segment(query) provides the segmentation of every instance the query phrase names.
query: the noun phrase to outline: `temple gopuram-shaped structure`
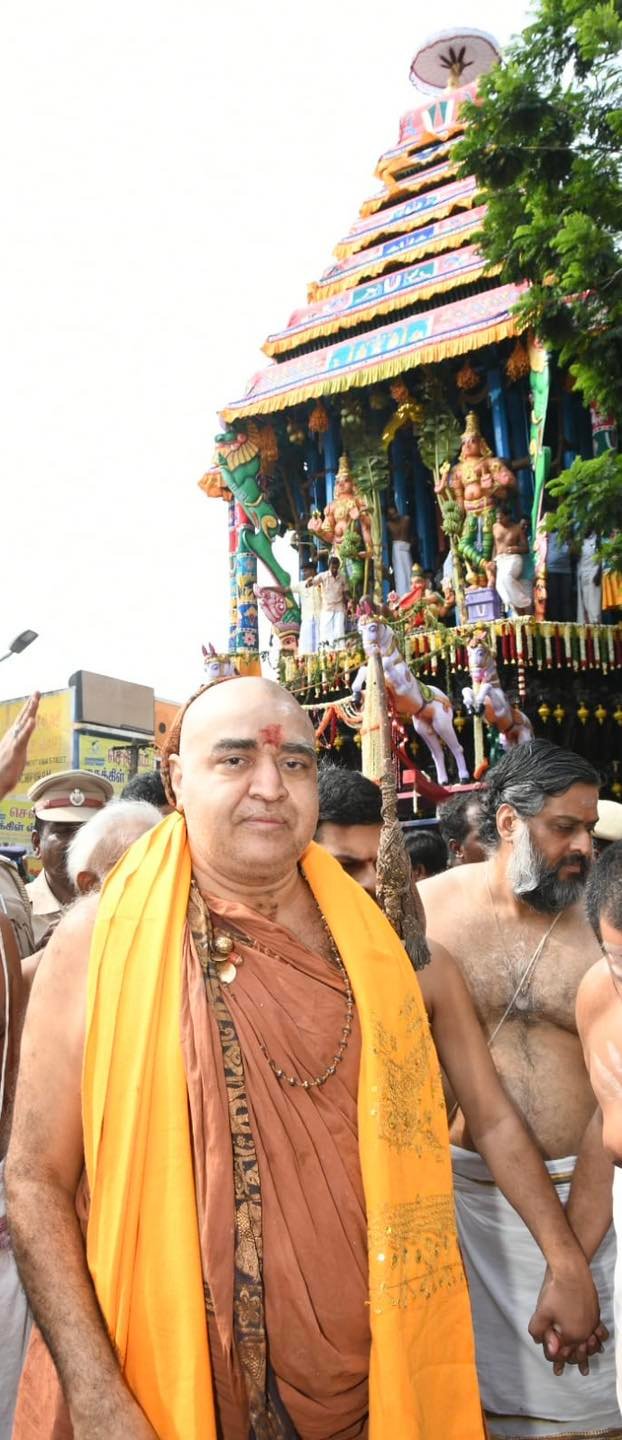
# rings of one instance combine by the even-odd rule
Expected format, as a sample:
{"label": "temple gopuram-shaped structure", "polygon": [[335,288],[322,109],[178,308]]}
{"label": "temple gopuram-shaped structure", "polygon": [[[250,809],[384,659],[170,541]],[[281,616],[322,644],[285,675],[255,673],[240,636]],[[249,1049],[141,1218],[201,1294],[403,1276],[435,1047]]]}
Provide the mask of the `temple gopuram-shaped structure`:
{"label": "temple gopuram-shaped structure", "polygon": [[[344,763],[361,763],[356,748],[366,748],[358,673],[371,644],[381,648],[392,710],[393,746],[402,795],[413,787],[432,802],[444,787],[478,774],[507,746],[538,732],[592,757],[604,772],[604,792],[622,799],[618,759],[622,721],[622,580],[599,573],[593,536],[573,554],[542,526],[552,502],[545,482],[573,462],[617,443],[607,419],[585,410],[565,374],[532,334],[517,335],[513,310],[522,287],[503,283],[478,250],[477,235],[485,210],[474,179],[460,175],[454,151],[464,130],[463,101],[477,95],[477,79],[500,58],[495,41],[477,30],[438,36],[419,49],[410,68],[419,101],[400,121],[397,143],[382,154],[375,171],[379,185],[334,250],[334,258],[285,326],[269,335],[263,347],[269,363],[254,376],[245,395],[223,407],[213,464],[200,483],[206,494],[229,505],[230,617],[229,662],[251,674],[259,664],[258,609],[270,618],[275,642],[264,661],[312,713],[320,746],[342,751]],[[287,532],[298,560],[289,570],[276,558],[275,540]],[[443,732],[441,693],[453,706],[453,739]],[[425,777],[433,758],[437,780]]]}

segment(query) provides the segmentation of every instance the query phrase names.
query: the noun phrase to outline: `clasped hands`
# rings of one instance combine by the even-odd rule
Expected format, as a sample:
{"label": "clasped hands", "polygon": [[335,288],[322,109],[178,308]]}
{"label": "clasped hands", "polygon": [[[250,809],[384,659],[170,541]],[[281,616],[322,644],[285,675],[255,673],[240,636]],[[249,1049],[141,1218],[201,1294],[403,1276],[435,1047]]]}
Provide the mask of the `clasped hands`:
{"label": "clasped hands", "polygon": [[577,1364],[582,1375],[588,1375],[590,1358],[601,1351],[610,1333],[600,1320],[598,1297],[587,1262],[581,1256],[557,1272],[547,1268],[535,1311],[529,1323],[529,1332],[535,1342],[543,1346],[545,1358],[552,1364],[555,1375],[561,1375],[566,1364]]}

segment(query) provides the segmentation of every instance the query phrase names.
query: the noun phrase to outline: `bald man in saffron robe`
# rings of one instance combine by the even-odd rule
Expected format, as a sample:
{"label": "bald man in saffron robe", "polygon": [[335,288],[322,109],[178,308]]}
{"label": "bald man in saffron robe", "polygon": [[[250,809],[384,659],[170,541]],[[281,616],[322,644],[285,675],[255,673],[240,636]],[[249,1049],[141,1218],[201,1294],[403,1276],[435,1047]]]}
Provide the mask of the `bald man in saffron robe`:
{"label": "bald man in saffron robe", "polygon": [[[455,1229],[446,1119],[439,1069],[420,988],[410,960],[377,906],[312,839],[317,824],[316,743],[307,717],[290,695],[268,681],[238,678],[208,688],[190,702],[172,733],[166,767],[177,810],[134,845],[110,876],[98,901],[86,900],[60,923],[36,977],[24,1039],[6,1191],[17,1256],[33,1310],[60,1375],[75,1440],[364,1440],[484,1440],[469,1307]],[[586,1338],[598,1318],[588,1291],[561,1329],[568,1343]],[[578,1251],[552,1198],[544,1223]],[[75,1195],[88,1195],[85,1247]],[[543,1324],[560,1321],[556,1285]],[[470,1070],[471,1042],[460,1047],[465,1076]]]}

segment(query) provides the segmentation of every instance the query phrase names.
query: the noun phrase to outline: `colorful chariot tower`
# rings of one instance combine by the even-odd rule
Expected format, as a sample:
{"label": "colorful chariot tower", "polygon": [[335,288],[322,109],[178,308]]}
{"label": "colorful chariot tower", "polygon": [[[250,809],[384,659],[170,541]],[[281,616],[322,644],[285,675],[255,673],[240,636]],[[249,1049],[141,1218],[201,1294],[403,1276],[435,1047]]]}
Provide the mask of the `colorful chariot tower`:
{"label": "colorful chariot tower", "polygon": [[[276,535],[291,531],[301,563],[312,558],[325,570],[331,552],[339,556],[353,602],[386,605],[407,661],[430,679],[441,673],[473,764],[472,720],[461,709],[460,696],[468,677],[468,646],[475,626],[484,627],[503,682],[527,713],[535,730],[600,757],[612,794],[622,793],[616,758],[622,721],[622,638],[616,612],[577,611],[580,564],[542,532],[541,519],[550,502],[545,481],[579,455],[589,458],[603,442],[615,443],[605,420],[584,410],[564,372],[531,335],[517,335],[513,309],[523,287],[506,283],[486,263],[476,239],[486,209],[473,178],[460,175],[454,148],[464,131],[463,101],[477,96],[477,80],[500,56],[495,40],[479,31],[440,34],[417,50],[410,73],[419,102],[400,119],[397,142],[380,156],[375,172],[379,185],[335,248],[334,257],[284,327],[269,334],[263,348],[270,362],[254,376],[244,396],[223,406],[213,466],[201,483],[208,494],[228,501],[230,518],[230,650],[247,663],[258,650],[257,605],[268,613],[281,646],[280,675],[314,711],[320,743],[341,748],[360,736],[350,702],[351,681],[359,656],[355,624],[338,649],[298,655],[301,588],[274,556]],[[397,579],[406,554],[414,566],[411,587]],[[403,726],[395,741],[408,763]]]}

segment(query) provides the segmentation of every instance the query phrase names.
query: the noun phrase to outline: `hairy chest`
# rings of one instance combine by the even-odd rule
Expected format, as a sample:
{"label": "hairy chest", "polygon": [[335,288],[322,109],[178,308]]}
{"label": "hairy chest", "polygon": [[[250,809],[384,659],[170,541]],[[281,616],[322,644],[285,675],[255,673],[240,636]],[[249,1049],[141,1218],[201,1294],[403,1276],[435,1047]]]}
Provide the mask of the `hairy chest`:
{"label": "hairy chest", "polygon": [[589,931],[580,929],[573,933],[561,920],[549,934],[550,919],[542,917],[541,923],[519,928],[493,926],[484,922],[462,934],[456,954],[470,989],[480,1019],[488,1034],[510,1007],[513,1020],[522,1018],[528,1023],[544,1022],[576,1033],[575,1010],[577,990],[584,973],[599,955]]}

